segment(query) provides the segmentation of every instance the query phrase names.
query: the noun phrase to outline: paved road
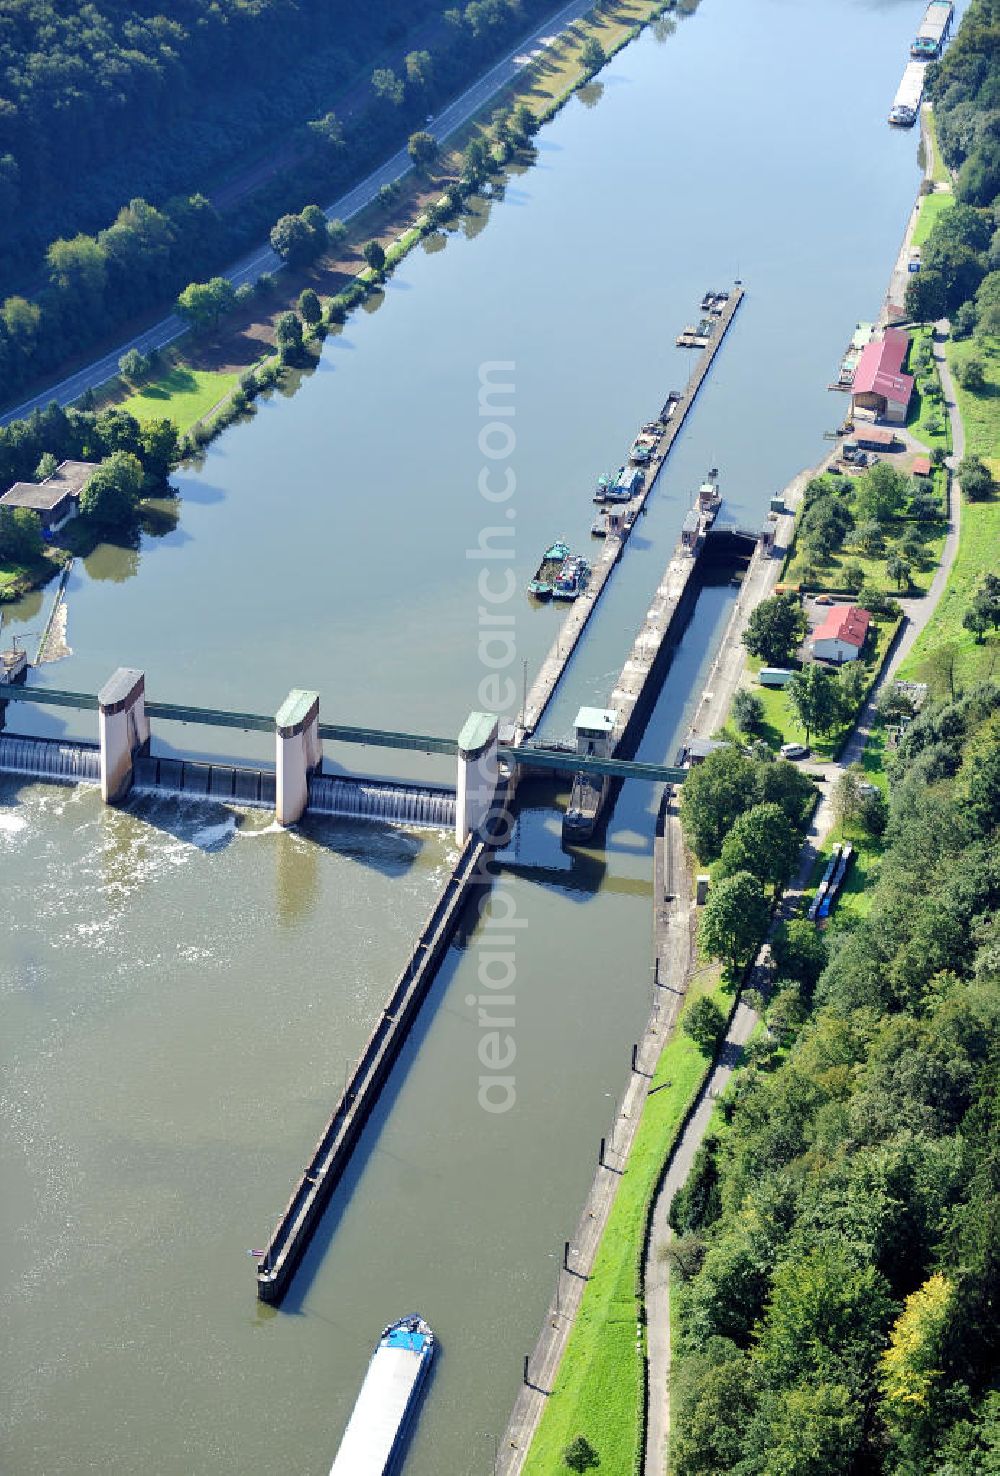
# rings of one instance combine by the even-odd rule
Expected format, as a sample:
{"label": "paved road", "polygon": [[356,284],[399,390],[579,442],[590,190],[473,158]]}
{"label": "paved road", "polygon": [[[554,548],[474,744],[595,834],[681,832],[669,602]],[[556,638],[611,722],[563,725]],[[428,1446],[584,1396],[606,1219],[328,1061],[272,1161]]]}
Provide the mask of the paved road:
{"label": "paved road", "polygon": [[[590,10],[593,0],[570,0],[519,42],[509,53],[465,92],[433,118],[426,128],[441,142],[467,123],[496,93],[514,79],[525,64],[514,59],[538,47],[544,38],[557,34]],[[43,408],[54,399],[64,406],[73,403],[89,388],[96,388],[116,375],[122,354],[133,347],[147,353],[170,345],[188,330],[180,316],[172,313],[142,332],[118,345],[116,349],[0,415],[0,425],[29,414],[34,408]],[[382,185],[401,179],[412,167],[405,147],[324,210],[328,219],[350,220],[375,198]],[[284,262],[267,246],[262,246],[222,271],[236,286],[257,281],[261,276],[281,270]]]}
{"label": "paved road", "polygon": [[[717,1098],[724,1090],[757,1021],[756,1015],[741,1003],[735,1012],[718,1061],[675,1150],[653,1212],[652,1232],[644,1274],[646,1293],[648,1365],[650,1400],[643,1476],[662,1476],[666,1468],[670,1421],[669,1390],[670,1361],[669,1272],[663,1253],[671,1233],[667,1216],[674,1196],[687,1179],[694,1157],[707,1132]],[[933,613],[946,586],[958,549],[961,519],[961,487],[954,475],[951,484],[948,531],[939,567],[925,597],[906,602],[906,619],[883,671],[837,763],[807,765],[810,772],[822,773],[821,797],[803,845],[797,878],[783,899],[780,917],[793,916],[812,876],[816,859],[834,826],[833,787],[839,773],[861,759],[874,720],[879,695],[893,679]],[[742,593],[692,730],[700,736],[709,736],[723,721],[744,665],[738,636],[745,621]],[[950,325],[943,319],[935,328],[934,351],[951,424],[953,451],[947,462],[953,469],[964,456],[964,432],[943,347]],[[752,984],[766,992],[768,978],[765,952],[760,955]],[[786,504],[795,502],[811,473],[802,473],[785,493]],[[765,595],[766,588],[759,576],[746,591],[749,607]]]}

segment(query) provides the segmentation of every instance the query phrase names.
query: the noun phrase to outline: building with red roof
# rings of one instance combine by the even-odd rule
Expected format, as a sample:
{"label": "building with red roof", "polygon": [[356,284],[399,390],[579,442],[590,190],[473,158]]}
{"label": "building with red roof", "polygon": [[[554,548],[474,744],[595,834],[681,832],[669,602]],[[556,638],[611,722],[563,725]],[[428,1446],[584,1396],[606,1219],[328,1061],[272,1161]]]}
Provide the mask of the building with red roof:
{"label": "building with red roof", "polygon": [[915,379],[901,370],[910,346],[910,337],[900,329],[887,328],[882,339],[867,345],[859,357],[852,384],[852,413],[860,412],[862,416],[880,418],[895,424],[905,423]]}
{"label": "building with red roof", "polygon": [[814,658],[840,664],[858,659],[864,646],[872,616],[869,612],[854,605],[835,605],[830,607],[823,622],[814,630],[809,644]]}

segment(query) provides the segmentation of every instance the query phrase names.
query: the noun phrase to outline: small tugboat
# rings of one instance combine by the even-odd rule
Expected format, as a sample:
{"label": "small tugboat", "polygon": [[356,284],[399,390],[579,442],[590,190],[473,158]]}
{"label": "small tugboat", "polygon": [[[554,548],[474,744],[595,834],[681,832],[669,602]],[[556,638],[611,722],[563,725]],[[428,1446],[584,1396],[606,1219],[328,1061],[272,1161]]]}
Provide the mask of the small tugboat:
{"label": "small tugboat", "polygon": [[578,556],[566,560],[555,582],[552,592],[554,599],[569,601],[576,599],[586,586],[590,570],[589,562]]}
{"label": "small tugboat", "polygon": [[533,578],[528,585],[528,592],[533,598],[544,601],[552,597],[556,580],[570,554],[569,545],[562,541],[556,541],[545,551]]}
{"label": "small tugboat", "polygon": [[435,1333],[421,1316],[413,1314],[391,1324],[384,1330],[370,1362],[365,1380],[329,1476],[387,1476],[398,1468],[398,1459],[415,1415],[420,1393],[434,1355],[436,1344]]}

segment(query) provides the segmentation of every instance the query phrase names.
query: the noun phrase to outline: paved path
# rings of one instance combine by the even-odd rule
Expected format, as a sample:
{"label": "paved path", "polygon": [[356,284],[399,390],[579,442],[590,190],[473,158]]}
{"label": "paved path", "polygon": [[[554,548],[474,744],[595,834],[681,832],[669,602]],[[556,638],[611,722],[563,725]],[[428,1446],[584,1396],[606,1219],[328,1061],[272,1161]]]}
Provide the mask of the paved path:
{"label": "paved path", "polygon": [[[758,1019],[744,1004],[738,1005],[718,1060],[675,1150],[653,1212],[652,1230],[644,1275],[646,1294],[649,1400],[644,1476],[664,1476],[668,1449],[670,1348],[669,1325],[669,1270],[662,1254],[671,1234],[667,1216],[675,1193],[685,1183],[695,1155],[707,1132],[717,1097],[723,1092]],[[797,878],[782,900],[779,918],[793,916],[812,875],[817,857],[834,826],[833,788],[837,775],[862,757],[874,720],[879,695],[892,680],[933,613],[947,583],[958,550],[961,520],[961,488],[954,475],[951,480],[948,531],[939,567],[924,598],[906,602],[906,618],[882,672],[837,763],[808,766],[823,777],[821,796],[803,845]],[[696,719],[698,736],[708,736],[722,724],[743,668],[743,653],[737,637],[745,622],[741,596]],[[964,456],[964,432],[944,351],[949,325],[944,319],[935,327],[934,350],[951,425],[953,451],[947,463],[953,469]],[[766,953],[761,953],[752,982],[759,988],[767,986]],[[797,495],[813,473],[801,473],[785,495],[787,504]],[[767,593],[752,586],[745,591],[749,608]]]}
{"label": "paved path", "polygon": [[[524,56],[590,11],[593,0],[570,0],[514,46],[506,56],[425,126],[441,142],[467,123],[497,92],[512,82],[525,67]],[[35,408],[43,408],[55,399],[61,406],[73,403],[89,388],[96,388],[117,374],[120,357],[132,347],[146,353],[166,347],[185,333],[189,326],[174,312],[95,361],[0,415],[0,425],[27,415]],[[375,198],[383,185],[401,179],[413,167],[404,147],[324,210],[327,218],[349,221]],[[255,282],[263,275],[281,271],[285,263],[267,246],[262,245],[221,272],[236,285]]]}

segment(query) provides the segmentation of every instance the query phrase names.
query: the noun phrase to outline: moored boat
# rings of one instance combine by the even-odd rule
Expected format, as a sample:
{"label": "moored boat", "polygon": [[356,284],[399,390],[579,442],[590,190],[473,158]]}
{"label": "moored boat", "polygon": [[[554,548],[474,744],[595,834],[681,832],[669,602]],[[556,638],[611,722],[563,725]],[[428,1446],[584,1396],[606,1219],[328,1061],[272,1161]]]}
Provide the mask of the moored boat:
{"label": "moored boat", "polygon": [[569,545],[563,541],[559,540],[550,545],[546,550],[534,575],[527,587],[529,595],[538,600],[548,600],[553,594],[555,582],[570,553]]}
{"label": "moored boat", "polygon": [[330,1476],[387,1476],[398,1468],[398,1461],[414,1418],[422,1389],[436,1348],[436,1338],[428,1323],[419,1314],[412,1314],[391,1324],[384,1330],[372,1357],[367,1373],[338,1452],[330,1471]]}
{"label": "moored boat", "polygon": [[566,560],[554,584],[552,593],[555,599],[568,601],[576,599],[586,586],[590,570],[589,562],[578,556]]}

